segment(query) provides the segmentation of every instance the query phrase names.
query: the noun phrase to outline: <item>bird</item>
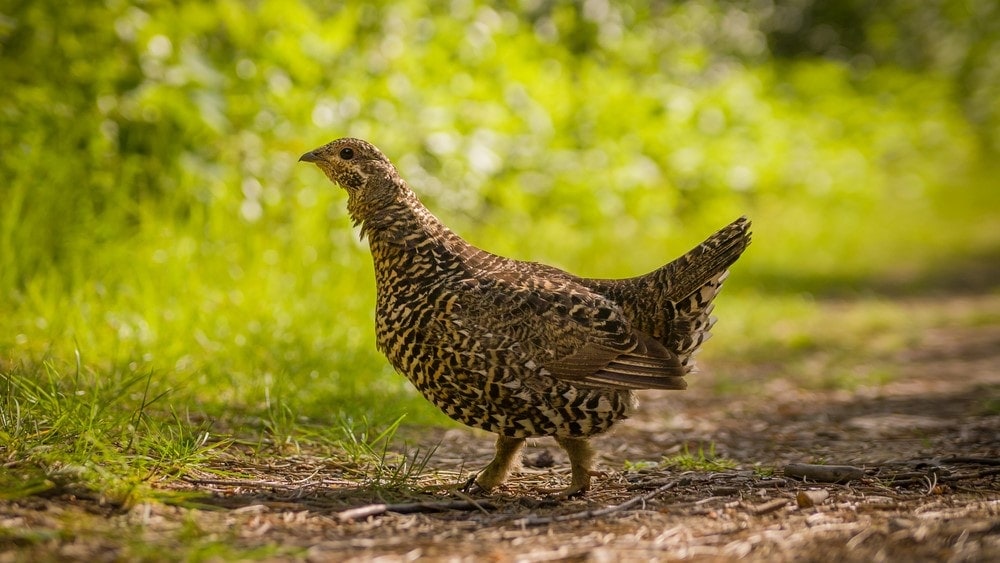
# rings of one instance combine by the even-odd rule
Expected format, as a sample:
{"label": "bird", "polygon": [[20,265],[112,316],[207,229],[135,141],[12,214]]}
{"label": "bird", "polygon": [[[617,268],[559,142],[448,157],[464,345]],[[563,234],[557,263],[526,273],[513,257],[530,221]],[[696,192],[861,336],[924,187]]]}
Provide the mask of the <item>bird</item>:
{"label": "bird", "polygon": [[489,494],[519,468],[522,449],[527,439],[550,436],[568,453],[571,483],[557,495],[566,499],[586,493],[592,485],[595,451],[588,440],[636,411],[638,389],[686,389],[685,376],[695,368],[693,357],[714,326],[713,301],[733,264],[750,244],[750,219],[740,217],[682,256],[647,274],[623,279],[582,278],[550,265],[506,258],[475,247],[447,227],[425,207],[388,158],[374,145],[358,138],[341,138],[303,154],[298,160],[316,165],[332,182],[347,191],[347,211],[362,239],[367,238],[373,262],[376,291],[375,343],[397,372],[405,375],[417,390],[453,420],[497,434],[494,458],[466,484]]}

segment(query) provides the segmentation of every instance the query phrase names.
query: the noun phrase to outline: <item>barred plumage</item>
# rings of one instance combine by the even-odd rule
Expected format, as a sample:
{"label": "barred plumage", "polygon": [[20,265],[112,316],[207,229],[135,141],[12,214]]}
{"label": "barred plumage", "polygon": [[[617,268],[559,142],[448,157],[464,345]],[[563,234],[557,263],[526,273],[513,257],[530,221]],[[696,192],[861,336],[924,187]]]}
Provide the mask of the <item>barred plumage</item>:
{"label": "barred plumage", "polygon": [[506,259],[472,246],[438,221],[420,202],[379,149],[363,140],[343,138],[307,153],[300,160],[316,163],[330,179],[348,191],[348,212],[370,242],[377,288],[376,343],[398,372],[404,373],[422,394],[455,420],[499,434],[496,457],[474,480],[485,491],[503,482],[516,463],[526,437],[552,436],[569,452],[573,481],[564,496],[589,489],[593,453],[586,438],[605,431],[637,407],[633,389],[683,389],[697,349],[710,335],[712,303],[730,267],[750,243],[749,220],[741,217],[680,258],[646,275],[622,280],[581,278],[547,265]]}

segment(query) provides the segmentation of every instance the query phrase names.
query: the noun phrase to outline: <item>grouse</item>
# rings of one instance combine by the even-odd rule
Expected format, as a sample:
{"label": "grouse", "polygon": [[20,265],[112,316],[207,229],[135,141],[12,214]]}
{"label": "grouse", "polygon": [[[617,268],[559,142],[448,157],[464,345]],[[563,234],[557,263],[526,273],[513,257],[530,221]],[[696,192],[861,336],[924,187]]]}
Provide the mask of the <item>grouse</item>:
{"label": "grouse", "polygon": [[314,163],[348,194],[347,209],[362,238],[367,237],[373,259],[376,284],[376,343],[396,370],[404,374],[425,397],[455,420],[498,434],[495,458],[472,479],[485,492],[501,484],[518,465],[525,439],[551,435],[567,453],[571,464],[571,484],[560,495],[567,498],[590,489],[594,451],[587,440],[628,416],[637,406],[634,389],[685,389],[684,376],[692,371],[694,353],[710,335],[712,303],[731,266],[750,243],[750,221],[742,216],[681,257],[645,275],[626,279],[588,279],[548,265],[504,258],[471,245],[441,223],[418,199],[387,157],[370,142],[345,137],[306,153],[299,160]]}

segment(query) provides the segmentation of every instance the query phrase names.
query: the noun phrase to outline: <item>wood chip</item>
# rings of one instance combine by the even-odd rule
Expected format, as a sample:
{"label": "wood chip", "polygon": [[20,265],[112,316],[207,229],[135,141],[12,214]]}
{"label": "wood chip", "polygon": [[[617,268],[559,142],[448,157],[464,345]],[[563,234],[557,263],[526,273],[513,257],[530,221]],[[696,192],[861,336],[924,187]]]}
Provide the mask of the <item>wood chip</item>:
{"label": "wood chip", "polygon": [[829,498],[829,492],[823,489],[817,489],[815,490],[801,491],[796,494],[796,503],[799,508],[809,508],[821,504]]}
{"label": "wood chip", "polygon": [[761,515],[770,513],[781,509],[789,503],[789,499],[785,498],[779,498],[761,504],[752,506],[750,511],[757,515]]}

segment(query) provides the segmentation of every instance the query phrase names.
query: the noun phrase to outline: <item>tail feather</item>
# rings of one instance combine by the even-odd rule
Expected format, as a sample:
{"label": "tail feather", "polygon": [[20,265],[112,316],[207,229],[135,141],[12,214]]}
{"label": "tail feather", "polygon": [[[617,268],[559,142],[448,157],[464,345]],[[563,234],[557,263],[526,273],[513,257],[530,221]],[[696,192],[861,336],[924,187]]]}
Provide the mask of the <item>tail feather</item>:
{"label": "tail feather", "polygon": [[720,285],[728,275],[728,269],[740,256],[751,242],[749,218],[743,216],[722,229],[694,248],[687,253],[648,275],[668,288],[667,299],[674,302],[678,302],[689,297],[697,291],[705,292],[707,284],[714,282],[716,286]]}
{"label": "tail feather", "polygon": [[684,255],[652,274],[667,287],[665,299],[673,305],[673,315],[665,323],[664,344],[677,355],[683,367],[689,372],[694,370],[694,357],[700,346],[712,336],[710,331],[716,320],[711,314],[714,308],[713,302],[728,274],[728,269],[739,257],[750,243],[750,221],[745,217],[741,217]]}
{"label": "tail feather", "polygon": [[728,269],[740,256],[750,243],[750,220],[744,216],[731,223],[679,258],[648,274],[626,280],[588,280],[592,286],[619,303],[635,328],[651,336],[677,355],[686,374],[694,370],[693,358],[701,344],[711,336],[710,330],[716,321],[712,314],[713,302],[728,274]]}

